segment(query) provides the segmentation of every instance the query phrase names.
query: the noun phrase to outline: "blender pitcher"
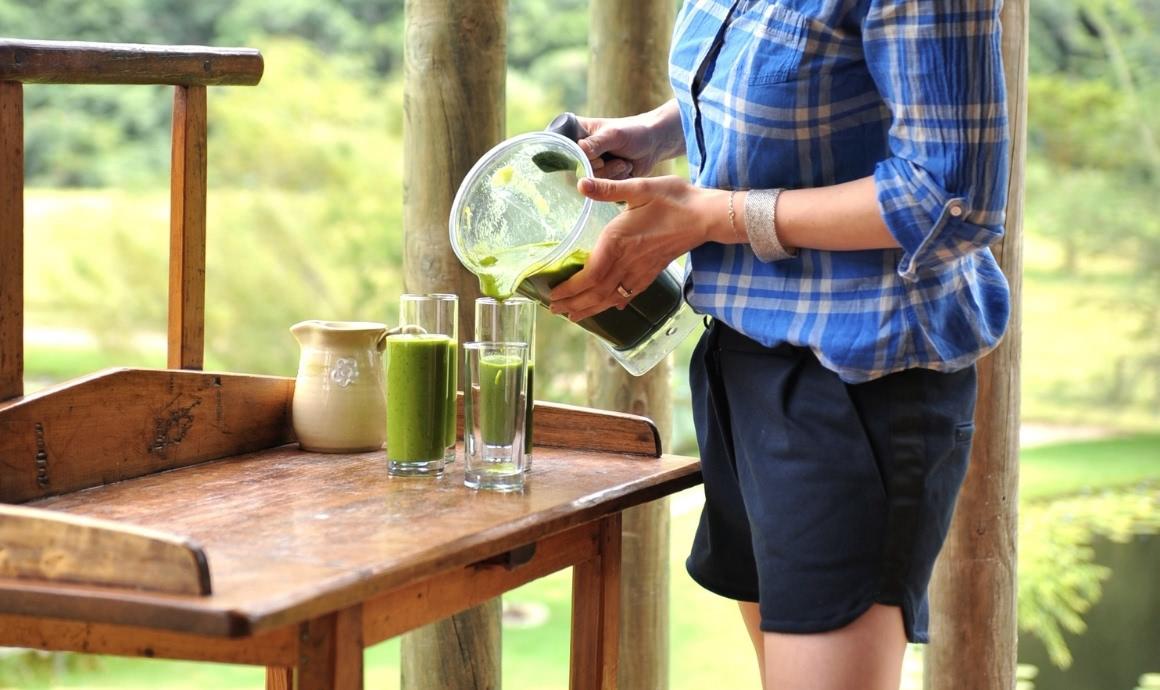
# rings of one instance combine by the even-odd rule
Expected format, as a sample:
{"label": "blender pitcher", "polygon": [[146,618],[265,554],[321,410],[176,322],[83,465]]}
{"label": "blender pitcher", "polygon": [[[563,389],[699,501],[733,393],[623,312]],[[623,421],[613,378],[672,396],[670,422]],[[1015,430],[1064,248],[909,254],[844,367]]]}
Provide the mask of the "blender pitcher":
{"label": "blender pitcher", "polygon": [[[575,142],[554,132],[534,132],[507,139],[485,154],[471,169],[456,193],[450,216],[450,244],[461,263],[479,278],[482,294],[501,300],[518,293],[547,307],[549,291],[582,268],[603,227],[620,212],[617,204],[593,201],[580,194],[576,187],[579,177],[593,175],[589,161]],[[701,322],[682,298],[682,267],[674,261],[645,289],[636,294],[623,310],[612,308],[579,322],[630,375],[641,376],[669,354]]]}

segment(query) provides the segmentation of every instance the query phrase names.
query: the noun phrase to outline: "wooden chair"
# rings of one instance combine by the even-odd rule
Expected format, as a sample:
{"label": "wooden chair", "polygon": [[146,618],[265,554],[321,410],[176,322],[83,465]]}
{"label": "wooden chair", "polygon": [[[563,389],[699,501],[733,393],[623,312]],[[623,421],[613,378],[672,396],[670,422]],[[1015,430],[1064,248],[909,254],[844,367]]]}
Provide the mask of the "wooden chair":
{"label": "wooden chair", "polygon": [[23,387],[23,84],[161,84],[174,86],[172,145],[168,347],[168,367],[201,370],[203,361],[207,135],[206,88],[211,85],[257,85],[265,68],[260,53],[252,49],[33,41],[0,39],[0,401],[21,396]]}

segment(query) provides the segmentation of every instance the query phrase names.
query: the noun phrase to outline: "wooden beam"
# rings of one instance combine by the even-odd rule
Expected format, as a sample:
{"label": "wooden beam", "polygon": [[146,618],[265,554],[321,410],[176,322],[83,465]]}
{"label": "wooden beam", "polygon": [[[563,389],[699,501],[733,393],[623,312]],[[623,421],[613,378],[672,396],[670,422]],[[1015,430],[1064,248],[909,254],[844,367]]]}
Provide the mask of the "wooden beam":
{"label": "wooden beam", "polygon": [[1029,1],[1007,0],[1002,9],[1002,40],[1011,140],[1011,152],[1005,238],[993,251],[1010,285],[1012,310],[1006,336],[1000,346],[978,364],[978,400],[970,465],[947,540],[934,571],[931,586],[931,643],[925,655],[924,678],[927,690],[985,690],[1016,687],[1017,618],[1016,593],[1019,416],[1024,166],[1026,152]]}
{"label": "wooden beam", "polygon": [[[592,0],[590,13],[589,114],[596,116],[627,116],[651,110],[672,98],[668,78],[668,53],[676,6],[669,0]],[[669,686],[669,569],[670,515],[668,498],[626,510],[623,519],[626,547],[622,567],[622,591],[619,687],[625,690],[654,690]],[[657,421],[657,446],[668,446],[672,427],[671,357],[640,378],[627,374],[604,350],[591,341],[588,346],[588,404],[593,407],[647,416]],[[671,174],[671,164],[662,164],[652,174]]]}
{"label": "wooden beam", "polygon": [[0,39],[0,80],[30,83],[79,84],[255,85],[260,81],[264,68],[263,57],[254,49],[59,41],[37,41],[13,39]]}
{"label": "wooden beam", "polygon": [[0,401],[21,396],[23,392],[23,227],[23,89],[20,83],[0,80]]}
{"label": "wooden beam", "polygon": [[19,503],[279,445],[293,440],[289,419],[294,379],[230,374],[124,369],[105,371],[50,388],[9,403],[0,403],[0,502]]}
{"label": "wooden beam", "polygon": [[410,630],[436,617],[451,615],[469,606],[475,606],[504,592],[579,562],[597,558],[602,536],[600,521],[588,523],[544,539],[535,544],[535,551],[527,562],[506,562],[501,559],[491,559],[383,594],[365,603],[364,624],[364,637],[367,645],[373,645]]}
{"label": "wooden beam", "polygon": [[47,582],[61,582],[96,585],[175,594],[206,595],[211,593],[210,573],[204,551],[188,538],[110,521],[21,506],[0,504],[0,577]]}
{"label": "wooden beam", "polygon": [[48,619],[40,617],[2,614],[0,618],[0,646],[22,647],[46,650],[147,658],[163,658],[196,661],[288,667],[296,663],[298,656],[298,626],[293,626],[244,638],[211,637],[140,627]]}
{"label": "wooden beam", "polygon": [[177,86],[174,94],[172,149],[168,340],[168,367],[198,370],[203,368],[204,345],[205,267],[206,255],[207,137],[206,88],[202,86]]}
{"label": "wooden beam", "polygon": [[[636,454],[658,457],[662,454],[661,435],[652,419],[640,415],[598,410],[562,404],[537,401],[535,405],[535,444],[541,446]],[[652,410],[662,419],[666,421],[672,416],[668,408]],[[664,383],[664,391],[668,390],[667,379]],[[645,405],[634,405],[638,410]]]}
{"label": "wooden beam", "polygon": [[[472,305],[479,292],[477,279],[461,267],[450,247],[446,224],[457,187],[475,161],[504,137],[506,65],[506,0],[406,0],[404,50],[404,199],[405,287],[410,292],[454,292],[460,296],[459,332],[467,337],[474,331]],[[403,689],[481,690],[500,686],[500,605],[497,599],[403,637]],[[447,663],[448,649],[467,656],[463,663]]]}
{"label": "wooden beam", "polygon": [[570,690],[615,690],[618,686],[619,622],[621,575],[621,514],[614,514],[601,521],[600,552],[598,557],[574,566],[573,573],[572,642],[570,668]]}

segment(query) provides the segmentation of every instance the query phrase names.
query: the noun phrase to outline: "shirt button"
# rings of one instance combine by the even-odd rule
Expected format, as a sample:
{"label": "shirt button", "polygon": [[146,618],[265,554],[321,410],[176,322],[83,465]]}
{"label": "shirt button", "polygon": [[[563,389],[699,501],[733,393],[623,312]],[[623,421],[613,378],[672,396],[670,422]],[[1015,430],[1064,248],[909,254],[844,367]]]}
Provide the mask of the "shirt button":
{"label": "shirt button", "polygon": [[951,216],[957,218],[963,215],[964,210],[962,205],[958,203],[954,203],[949,206],[948,212]]}

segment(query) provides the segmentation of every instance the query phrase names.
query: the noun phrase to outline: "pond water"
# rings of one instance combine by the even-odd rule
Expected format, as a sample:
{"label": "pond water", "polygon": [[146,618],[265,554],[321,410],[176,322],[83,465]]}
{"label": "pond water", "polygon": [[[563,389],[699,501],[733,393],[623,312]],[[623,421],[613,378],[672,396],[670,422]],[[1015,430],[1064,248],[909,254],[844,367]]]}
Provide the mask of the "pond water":
{"label": "pond water", "polygon": [[1061,670],[1050,662],[1044,645],[1032,635],[1020,634],[1018,662],[1038,667],[1038,673],[1034,680],[1034,690],[1133,690],[1143,673],[1160,673],[1160,534],[1137,535],[1125,544],[1098,536],[1093,539],[1094,561],[1109,568],[1113,574],[1104,582],[1102,598],[1083,616],[1088,626],[1087,632],[1081,636],[1067,635],[1067,641],[1073,655],[1073,663],[1069,669]]}

